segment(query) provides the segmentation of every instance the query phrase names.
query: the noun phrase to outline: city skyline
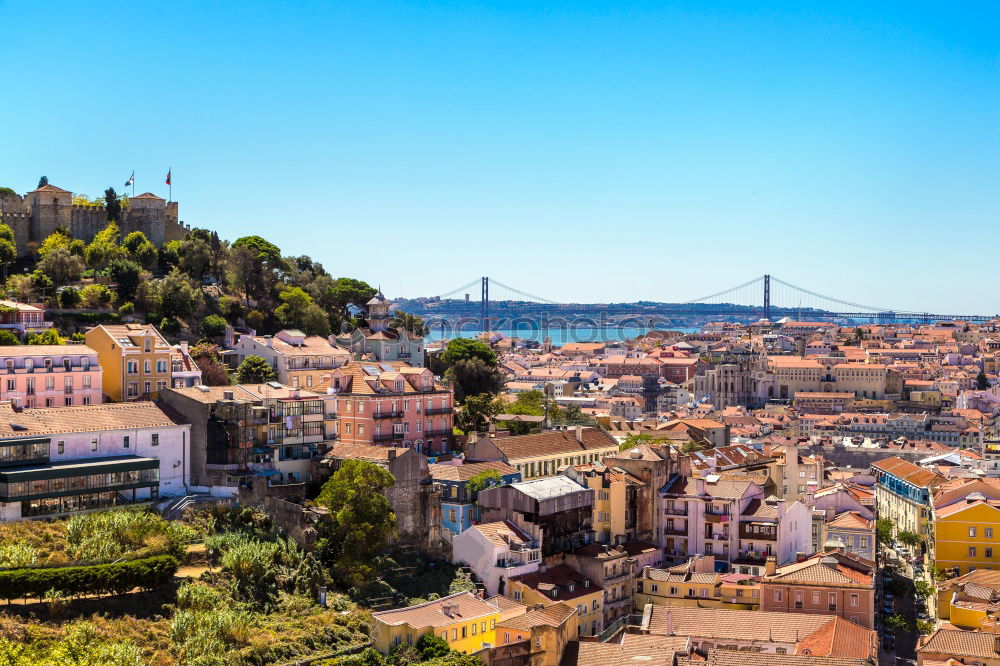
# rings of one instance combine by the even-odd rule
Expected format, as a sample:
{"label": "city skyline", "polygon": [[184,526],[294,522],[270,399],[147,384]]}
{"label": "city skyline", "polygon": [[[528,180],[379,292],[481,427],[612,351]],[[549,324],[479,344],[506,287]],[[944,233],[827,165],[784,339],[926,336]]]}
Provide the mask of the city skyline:
{"label": "city skyline", "polygon": [[[167,196],[166,173],[170,167],[183,221],[233,239],[253,232],[273,240],[288,255],[309,254],[333,273],[380,282],[389,296],[432,296],[482,275],[493,275],[522,290],[564,302],[676,301],[716,291],[766,272],[837,298],[900,309],[989,313],[997,309],[986,289],[957,290],[944,263],[968,242],[989,243],[999,209],[996,111],[1000,102],[997,9],[985,3],[947,10],[888,4],[805,11],[792,2],[757,11],[738,4],[678,4],[663,8],[591,4],[458,6],[401,4],[289,14],[268,5],[249,5],[238,11],[186,3],[137,10],[115,17],[114,39],[94,40],[101,8],[55,5],[5,7],[14,30],[0,48],[11,88],[25,93],[0,109],[0,121],[7,128],[0,185],[28,192],[44,174],[54,185],[95,196],[136,174],[136,190]],[[966,285],[989,284],[989,261],[965,261]],[[397,272],[372,267],[372,255],[401,256]]]}

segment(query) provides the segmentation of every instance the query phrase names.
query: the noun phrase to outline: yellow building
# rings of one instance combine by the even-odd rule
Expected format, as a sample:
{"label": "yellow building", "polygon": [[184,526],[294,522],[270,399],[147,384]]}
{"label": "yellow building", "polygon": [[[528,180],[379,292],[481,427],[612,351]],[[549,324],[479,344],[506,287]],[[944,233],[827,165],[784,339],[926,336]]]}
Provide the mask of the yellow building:
{"label": "yellow building", "polygon": [[576,609],[577,635],[582,636],[595,636],[603,630],[603,588],[596,584],[590,579],[566,565],[558,565],[544,570],[511,578],[504,595],[530,607],[539,603],[544,608],[560,602]]}
{"label": "yellow building", "polygon": [[529,611],[513,617],[500,620],[497,625],[497,634],[498,646],[510,646],[520,644],[528,654],[530,666],[557,666],[568,642],[577,639],[578,624],[575,620],[576,610],[572,607],[562,603],[557,603],[550,606]]}
{"label": "yellow building", "polygon": [[578,426],[567,430],[550,430],[525,435],[505,437],[480,437],[475,433],[471,433],[466,446],[468,460],[473,461],[503,460],[519,471],[524,481],[551,476],[555,476],[561,468],[570,465],[582,465],[601,461],[604,457],[617,453],[620,445],[612,436],[600,428]]}
{"label": "yellow building", "polygon": [[998,607],[1000,600],[1000,570],[978,569],[967,574],[939,583],[934,601],[937,618],[963,629],[982,631],[994,631],[998,620]]}
{"label": "yellow building", "polygon": [[757,610],[760,603],[760,585],[755,577],[744,574],[719,574],[714,571],[714,557],[696,556],[686,563],[665,569],[645,568],[636,580],[635,607],[642,610],[646,605],[709,608],[724,608],[740,610]]}
{"label": "yellow building", "polygon": [[433,633],[446,641],[451,649],[470,655],[480,650],[486,645],[495,646],[496,625],[502,614],[499,607],[468,592],[461,592],[433,601],[409,607],[372,613],[374,624],[372,635],[374,646],[380,653],[387,654],[401,644],[414,645],[424,634]]}
{"label": "yellow building", "polygon": [[566,469],[565,474],[579,483],[594,490],[594,499],[592,525],[598,542],[604,544],[616,544],[634,540],[636,536],[636,525],[638,510],[638,494],[643,485],[640,480],[618,467],[607,467],[601,461],[584,465],[576,465]]}
{"label": "yellow building", "polygon": [[968,573],[977,569],[991,569],[1000,567],[1000,506],[994,501],[984,499],[981,494],[973,494],[966,499],[935,510],[932,522],[933,528],[932,556],[936,567],[942,570],[955,569],[958,574]]}
{"label": "yellow building", "polygon": [[100,325],[86,332],[86,344],[97,352],[103,375],[103,391],[111,401],[135,400],[145,396],[152,396],[156,392],[171,386],[171,361],[174,350],[153,325],[131,323],[116,325]]}

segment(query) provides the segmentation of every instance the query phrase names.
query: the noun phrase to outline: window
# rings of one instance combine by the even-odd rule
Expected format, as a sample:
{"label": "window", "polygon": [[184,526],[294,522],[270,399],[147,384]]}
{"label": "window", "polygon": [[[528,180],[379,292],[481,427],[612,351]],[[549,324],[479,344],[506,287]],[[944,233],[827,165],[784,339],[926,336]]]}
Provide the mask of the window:
{"label": "window", "polygon": [[455,641],[458,639],[458,630],[456,629],[452,629],[452,640]]}
{"label": "window", "polygon": [[454,522],[456,521],[456,510],[454,509],[449,509],[449,521]]}
{"label": "window", "polygon": [[14,391],[16,388],[16,380],[14,379],[8,379],[7,382],[7,390],[10,391]]}
{"label": "window", "polygon": [[151,372],[151,363],[149,360],[145,360],[144,363],[144,373],[146,374],[150,374]]}
{"label": "window", "polygon": [[850,606],[855,607],[859,606],[859,595],[854,593],[853,592],[850,596]]}
{"label": "window", "polygon": [[968,536],[973,538],[977,536],[977,528],[974,526],[968,528]]}
{"label": "window", "polygon": [[993,557],[993,551],[992,547],[987,547],[985,548],[984,549],[984,556],[989,559]]}
{"label": "window", "polygon": [[58,454],[64,454],[65,450],[65,441],[61,440],[57,440],[57,450]]}
{"label": "window", "polygon": [[130,436],[124,436],[123,439],[123,448],[127,448],[126,449],[130,448]]}
{"label": "window", "polygon": [[993,528],[991,527],[988,527],[984,528],[984,537],[990,539],[988,538],[993,538]]}
{"label": "window", "polygon": [[158,360],[156,363],[157,373],[163,373],[167,372],[167,360]]}
{"label": "window", "polygon": [[[651,584],[650,588],[651,592],[655,593],[658,592],[658,585],[656,584]],[[673,591],[674,587],[670,589]]]}
{"label": "window", "polygon": [[783,601],[783,591],[779,589],[774,591],[774,598],[776,602],[780,602]]}
{"label": "window", "polygon": [[700,596],[703,597],[707,597],[708,595],[708,590],[704,588],[703,587],[700,591]]}
{"label": "window", "polygon": [[96,438],[92,438],[91,441],[91,451],[93,452],[98,450],[98,439]]}
{"label": "window", "polygon": [[474,622],[471,626],[471,635],[474,636],[477,634],[477,626]]}
{"label": "window", "polygon": [[447,630],[443,631],[442,631],[440,636],[443,640],[447,640]]}
{"label": "window", "polygon": [[592,602],[592,610],[595,611],[598,609],[598,602],[595,598]]}
{"label": "window", "polygon": [[463,639],[467,637],[468,635],[468,627],[466,626],[462,626],[461,629],[461,635]]}
{"label": "window", "polygon": [[158,433],[153,433],[151,436],[151,445],[154,446],[158,446],[159,444],[159,437]]}
{"label": "window", "polygon": [[861,537],[860,542],[860,547],[863,548],[867,548],[868,546],[868,538],[866,537]]}
{"label": "window", "polygon": [[144,393],[146,394],[150,394],[151,392],[151,382],[149,381],[145,381],[144,384]]}
{"label": "window", "polygon": [[968,556],[971,557],[976,557],[977,553],[977,550],[975,546],[970,546],[972,547],[968,547]]}

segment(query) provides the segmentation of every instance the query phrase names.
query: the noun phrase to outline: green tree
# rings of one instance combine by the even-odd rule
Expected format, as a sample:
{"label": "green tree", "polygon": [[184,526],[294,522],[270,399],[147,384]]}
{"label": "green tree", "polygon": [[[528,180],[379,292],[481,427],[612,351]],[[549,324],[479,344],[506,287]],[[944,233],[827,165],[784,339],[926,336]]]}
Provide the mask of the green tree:
{"label": "green tree", "polygon": [[221,337],[225,332],[228,322],[221,316],[212,314],[205,317],[200,326],[202,335],[208,338],[214,338]]}
{"label": "green tree", "polygon": [[415,646],[423,661],[445,656],[451,651],[448,642],[431,632],[425,634],[416,642]]}
{"label": "green tree", "polygon": [[259,236],[247,236],[239,238],[231,244],[233,248],[245,248],[251,251],[257,261],[274,269],[280,269],[284,264],[279,248],[273,244]]}
{"label": "green tree", "polygon": [[688,440],[681,448],[682,453],[692,453],[701,450],[703,447],[697,442],[693,440]]}
{"label": "green tree", "polygon": [[423,337],[429,333],[429,329],[426,324],[424,319],[418,315],[409,313],[399,310],[395,310],[394,315],[390,323],[393,328],[405,330],[414,336]]}
{"label": "green tree", "polygon": [[57,287],[79,281],[86,268],[84,261],[79,257],[71,254],[68,245],[51,249],[38,264],[38,269],[47,275]]}
{"label": "green tree", "polygon": [[918,619],[915,623],[915,627],[916,631],[922,635],[928,635],[934,632],[936,628],[936,626],[934,622],[927,620],[922,620]]}
{"label": "green tree", "polygon": [[4,329],[0,329],[0,346],[8,346],[19,345],[20,343],[19,339],[12,333],[8,330]]}
{"label": "green tree", "polygon": [[502,390],[504,382],[503,376],[495,366],[490,366],[480,358],[467,358],[455,362],[445,371],[445,378],[452,383],[456,400],[463,403],[468,397],[483,394],[496,394]]}
{"label": "green tree", "polygon": [[490,487],[498,486],[502,484],[502,476],[499,471],[492,469],[486,469],[471,477],[466,483],[466,490],[470,493],[472,501],[474,502],[480,491]]}
{"label": "green tree", "polygon": [[31,335],[28,339],[28,345],[61,345],[65,344],[65,340],[61,338],[55,328],[48,328],[39,333]]}
{"label": "green tree", "polygon": [[120,221],[122,208],[122,202],[112,186],[105,190],[104,197],[107,222],[116,222]]}
{"label": "green tree", "polygon": [[89,308],[104,308],[109,306],[113,300],[113,294],[104,284],[91,284],[82,288],[79,293],[83,306]]}
{"label": "green tree", "polygon": [[894,522],[889,518],[881,518],[876,521],[876,531],[877,541],[883,544],[888,544],[892,541],[894,529]]}
{"label": "green tree", "polygon": [[329,309],[336,312],[343,318],[349,317],[349,306],[364,307],[374,296],[377,290],[364,281],[343,277],[338,279],[326,289],[325,298],[329,303]]}
{"label": "green tree", "polygon": [[31,276],[24,274],[16,274],[10,276],[7,280],[5,287],[8,295],[20,301],[25,302],[30,301],[34,294],[35,289]]}
{"label": "green tree", "polygon": [[[546,398],[542,391],[528,391],[519,394],[515,400],[503,408],[503,413],[532,416],[547,416],[551,418],[558,418],[560,413],[558,406],[551,400]],[[503,429],[509,430],[512,435],[519,435],[528,433],[532,428],[537,426],[532,424],[514,421],[504,421],[499,423]]]}
{"label": "green tree", "polygon": [[225,295],[218,298],[218,305],[223,317],[230,323],[236,324],[240,318],[244,315],[244,307],[238,298],[231,296]]}
{"label": "green tree", "polygon": [[36,268],[30,275],[33,287],[36,291],[42,294],[44,298],[54,286],[54,282],[47,274]]}
{"label": "green tree", "polygon": [[896,613],[886,616],[884,624],[886,631],[894,635],[910,632],[911,628],[910,624],[905,617]]}
{"label": "green tree", "polygon": [[300,329],[309,335],[320,335],[325,336],[329,334],[329,322],[326,315],[313,301],[312,297],[298,286],[283,291],[279,296],[282,303],[274,312],[278,319],[285,327]]}
{"label": "green tree", "polygon": [[139,286],[143,281],[143,271],[141,265],[135,261],[125,258],[116,258],[108,264],[108,273],[111,279],[115,283],[119,301],[128,301],[134,297]]}
{"label": "green tree", "polygon": [[496,367],[498,363],[495,352],[486,344],[476,339],[458,338],[450,340],[443,353],[441,360],[447,370],[459,361],[473,359],[481,359],[488,367]]}
{"label": "green tree", "polygon": [[200,289],[194,285],[190,279],[182,272],[178,268],[174,268],[171,272],[160,281],[158,287],[158,293],[160,304],[160,313],[166,317],[184,319],[188,318],[196,312],[202,303],[202,295]]}
{"label": "green tree", "polygon": [[122,250],[118,244],[120,233],[118,225],[112,221],[104,229],[97,233],[85,250],[85,259],[88,266],[96,270],[103,269],[111,261],[122,254]]}
{"label": "green tree", "polygon": [[11,241],[1,238],[0,239],[0,264],[3,268],[4,275],[6,275],[9,266],[17,257],[17,252],[15,244]]}
{"label": "green tree", "polygon": [[43,175],[44,176],[41,176],[37,186],[37,188],[40,188],[44,186],[49,184],[49,182],[47,176]]}
{"label": "green tree", "polygon": [[200,236],[190,236],[181,241],[179,246],[180,268],[193,279],[200,281],[207,275],[211,267],[213,256],[209,242]]}
{"label": "green tree", "polygon": [[913,531],[905,530],[898,533],[897,537],[900,542],[901,543],[907,546],[914,547],[921,543],[921,537]]}
{"label": "green tree", "polygon": [[988,378],[984,371],[980,370],[980,371],[976,377],[976,384],[978,390],[985,390],[989,389],[990,385]]}
{"label": "green tree", "polygon": [[261,357],[254,355],[247,357],[238,367],[236,373],[238,383],[248,384],[263,383],[277,380],[275,371],[267,361]]}
{"label": "green tree", "polygon": [[234,247],[230,255],[230,264],[228,273],[229,283],[232,289],[243,294],[245,302],[249,303],[250,299],[257,299],[264,295],[266,289],[266,285],[263,267],[252,250],[246,247]]}
{"label": "green tree", "polygon": [[619,447],[619,451],[625,451],[643,445],[650,444],[657,439],[648,433],[627,433],[624,437]]}
{"label": "green tree", "polygon": [[456,416],[456,425],[465,432],[480,432],[485,430],[487,420],[499,412],[500,407],[495,399],[495,395],[491,393],[482,393],[480,394],[467,396]]}
{"label": "green tree", "polygon": [[935,587],[923,580],[916,580],[914,583],[914,588],[917,598],[926,598],[932,596],[935,591]]}
{"label": "green tree", "polygon": [[168,271],[173,268],[179,266],[180,262],[180,254],[179,249],[180,245],[180,241],[174,240],[163,244],[158,251],[158,258],[159,268],[164,271]]}
{"label": "green tree", "polygon": [[47,236],[38,250],[39,257],[43,259],[54,250],[58,248],[68,250],[72,239],[67,231],[60,229]]}
{"label": "green tree", "polygon": [[316,500],[317,504],[330,510],[329,519],[323,525],[323,538],[318,546],[325,559],[332,564],[339,577],[355,586],[371,578],[374,555],[384,550],[395,531],[396,519],[383,492],[395,483],[393,476],[383,468],[368,461],[346,460],[323,486]]}
{"label": "green tree", "polygon": [[158,257],[158,252],[155,246],[151,243],[143,232],[139,231],[135,231],[128,234],[122,242],[122,246],[133,261],[144,268],[149,268],[155,263]]}
{"label": "green tree", "polygon": [[[13,244],[15,243],[15,238],[13,229],[7,224],[0,223],[0,239],[8,241]],[[4,193],[0,192],[0,196]],[[1,191],[4,188],[0,188]]]}

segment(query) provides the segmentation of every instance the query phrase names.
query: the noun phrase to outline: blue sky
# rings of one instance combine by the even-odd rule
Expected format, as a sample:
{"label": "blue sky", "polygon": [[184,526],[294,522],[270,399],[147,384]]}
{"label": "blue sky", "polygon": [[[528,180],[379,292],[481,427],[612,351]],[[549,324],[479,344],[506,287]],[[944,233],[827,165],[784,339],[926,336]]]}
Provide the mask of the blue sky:
{"label": "blue sky", "polygon": [[555,300],[687,300],[769,272],[796,284],[854,301],[903,309],[997,312],[994,258],[1000,209],[1000,9],[997,3],[830,2],[826,3],[591,3],[587,2],[373,3],[33,3],[1,1],[0,65],[6,94],[0,105],[0,185],[30,191],[42,173],[58,186],[96,196],[136,172],[137,190],[166,195],[165,172],[174,167],[174,193],[186,223],[215,229],[230,239],[255,232],[275,241],[286,254],[308,253],[334,273],[378,282],[393,297],[439,294],[484,275]]}

